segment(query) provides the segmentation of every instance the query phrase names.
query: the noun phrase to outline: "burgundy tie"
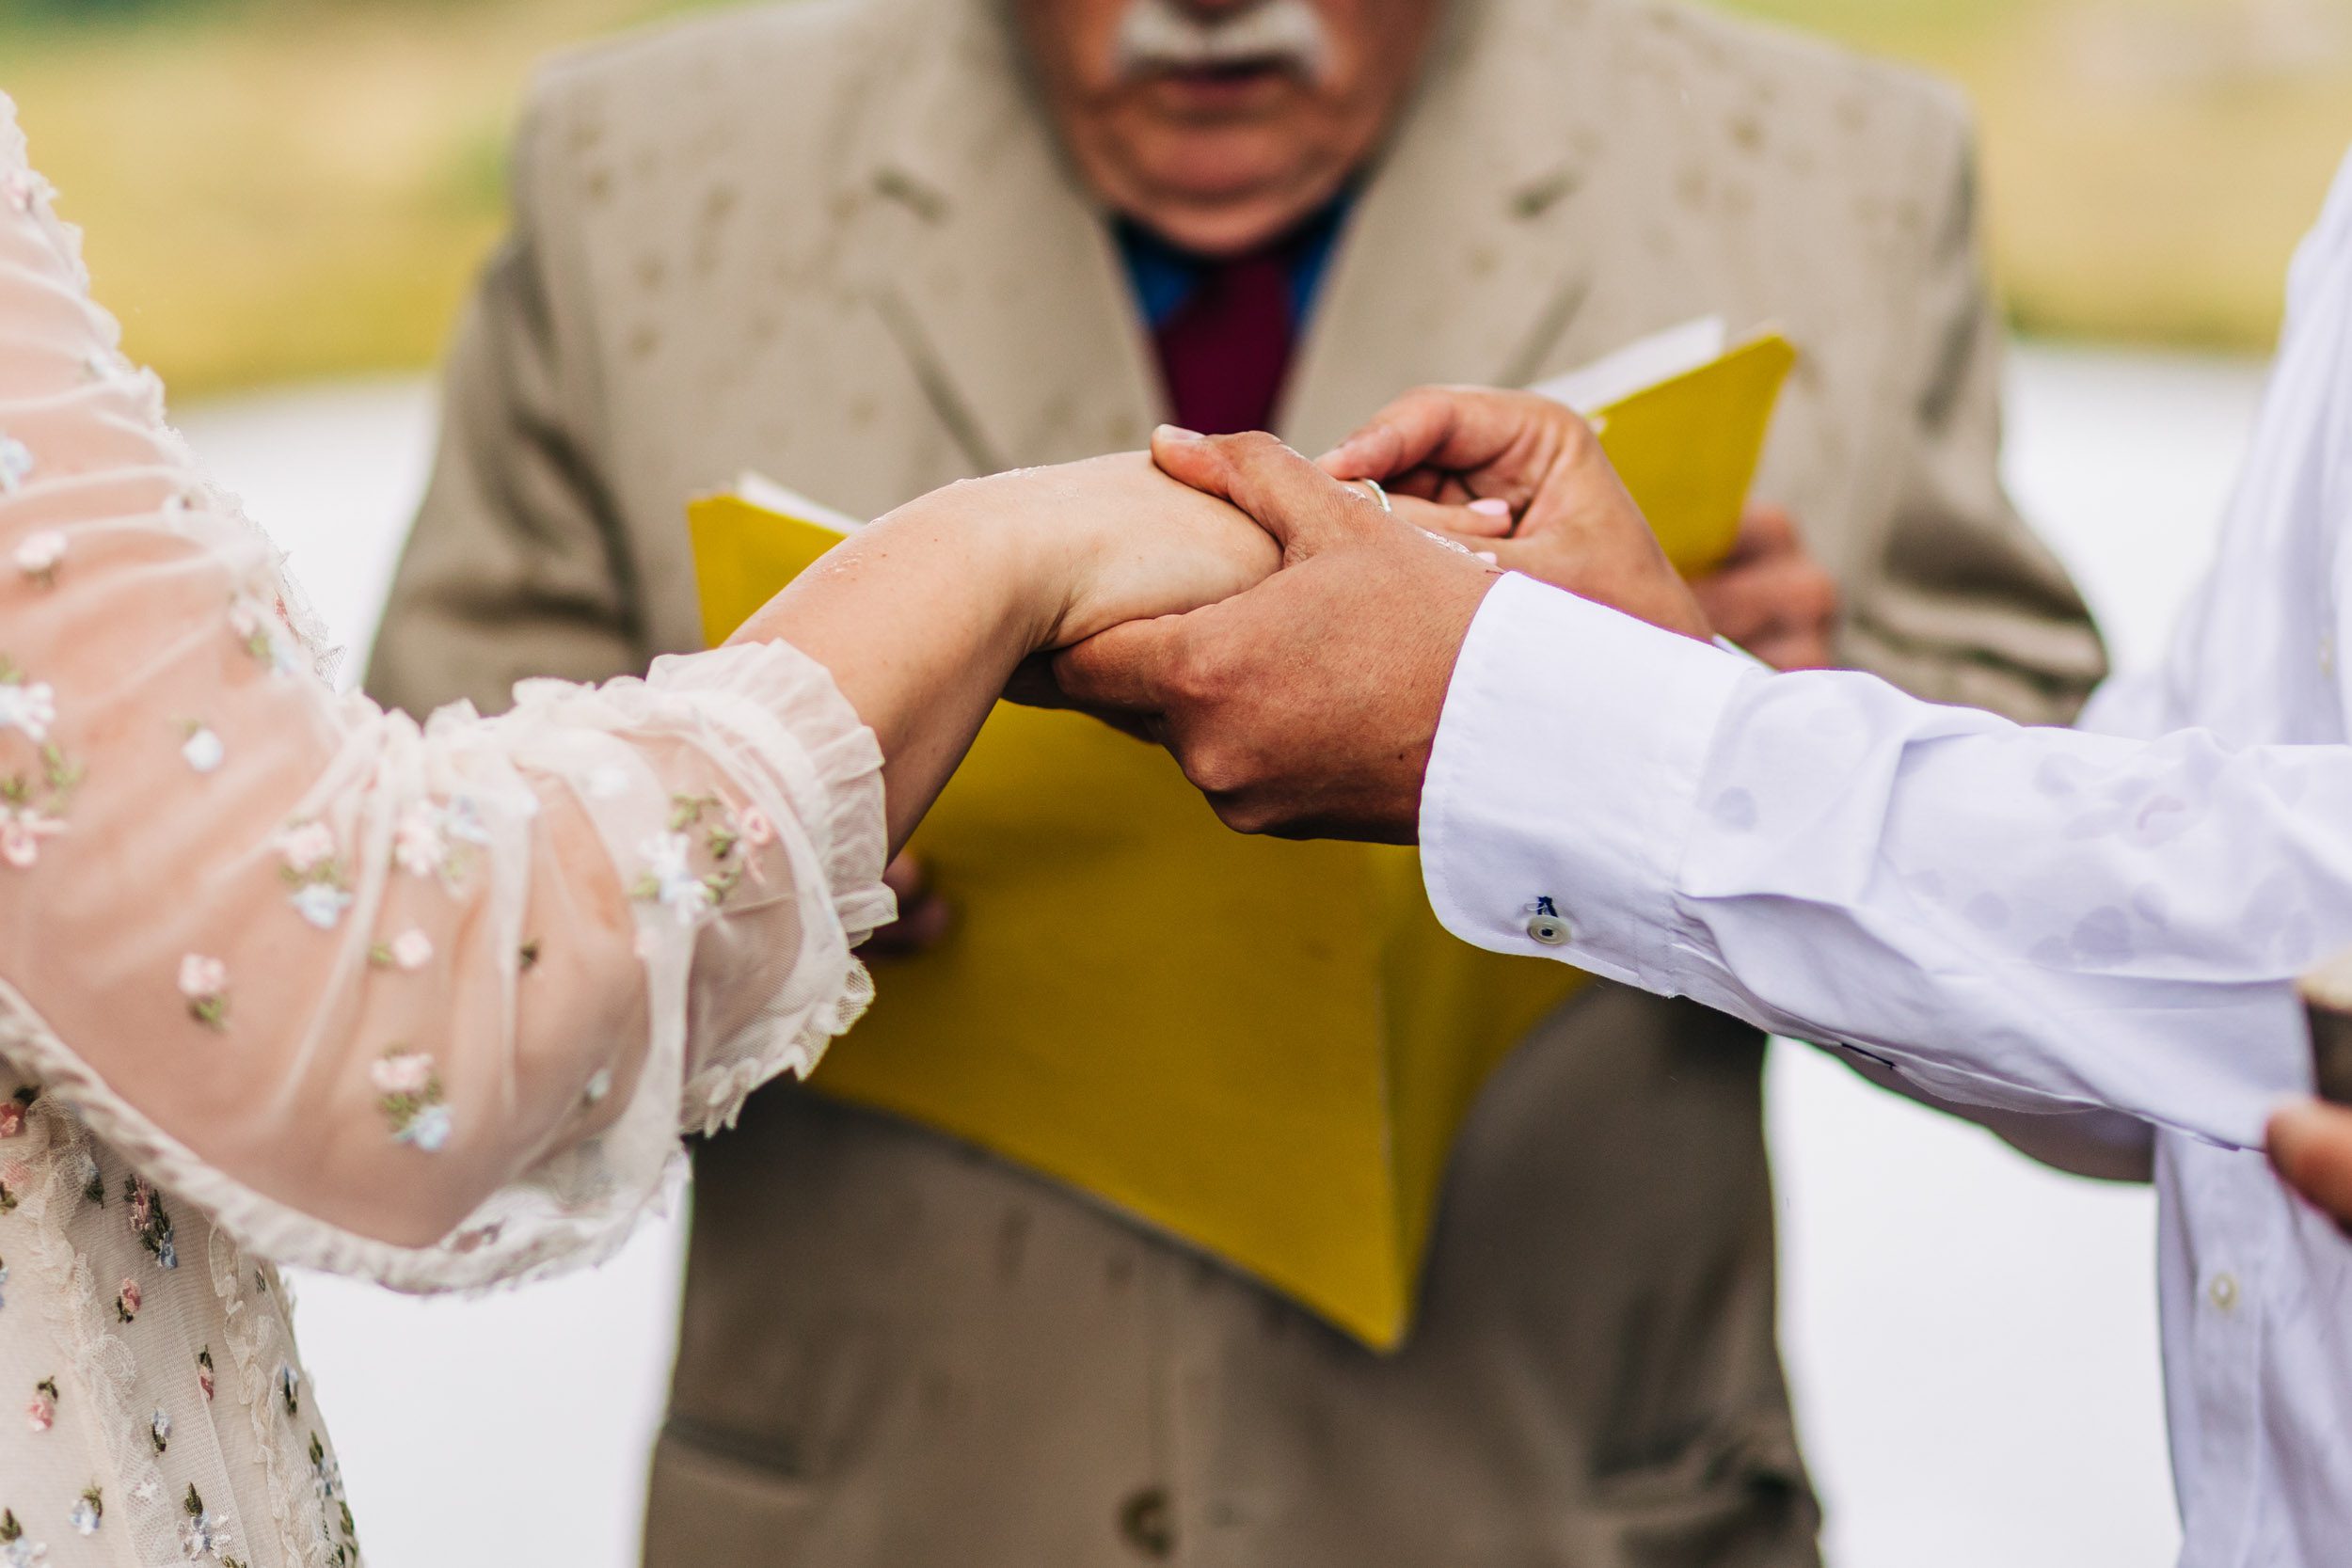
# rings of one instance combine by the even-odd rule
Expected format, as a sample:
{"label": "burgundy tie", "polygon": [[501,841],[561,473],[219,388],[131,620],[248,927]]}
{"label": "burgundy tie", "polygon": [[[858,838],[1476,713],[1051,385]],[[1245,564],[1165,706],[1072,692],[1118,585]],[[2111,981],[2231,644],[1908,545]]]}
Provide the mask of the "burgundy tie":
{"label": "burgundy tie", "polygon": [[1206,266],[1193,293],[1160,324],[1153,334],[1175,423],[1211,436],[1269,427],[1292,355],[1293,340],[1289,245],[1283,244]]}

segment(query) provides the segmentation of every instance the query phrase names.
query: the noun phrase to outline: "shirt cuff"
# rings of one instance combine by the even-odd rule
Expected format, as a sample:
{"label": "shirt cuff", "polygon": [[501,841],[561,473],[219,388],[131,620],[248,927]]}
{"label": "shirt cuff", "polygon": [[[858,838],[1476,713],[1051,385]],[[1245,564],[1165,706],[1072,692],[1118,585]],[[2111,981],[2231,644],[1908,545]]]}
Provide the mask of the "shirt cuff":
{"label": "shirt cuff", "polygon": [[1494,951],[1549,957],[1649,990],[1674,991],[1669,957],[1676,922],[1676,879],[1708,752],[1725,708],[1742,687],[1766,675],[1751,662],[1514,573],[1490,590],[1470,629],[1451,681],[1424,784],[1419,826],[1425,890],[1440,922],[1460,939]]}

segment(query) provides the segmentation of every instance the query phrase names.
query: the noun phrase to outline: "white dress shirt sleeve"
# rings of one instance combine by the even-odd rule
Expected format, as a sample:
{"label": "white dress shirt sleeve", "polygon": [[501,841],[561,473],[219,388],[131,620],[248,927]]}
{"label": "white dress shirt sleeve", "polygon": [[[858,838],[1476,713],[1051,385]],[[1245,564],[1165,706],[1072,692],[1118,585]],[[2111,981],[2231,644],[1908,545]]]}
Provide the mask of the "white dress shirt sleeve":
{"label": "white dress shirt sleeve", "polygon": [[1515,575],[1490,592],[1461,651],[1428,770],[1420,823],[1426,887],[1440,920],[1461,938],[1494,950],[1549,956],[1660,993],[1688,995],[1770,1029],[1861,1053],[1942,1101],[2039,1115],[2116,1109],[2230,1147],[2259,1147],[2269,1109],[2309,1084],[2295,978],[2352,938],[2352,748],[2227,748],[2201,730],[2147,742],[2015,725],[1987,713],[1924,704],[1870,676],[1828,671],[1782,675]]}

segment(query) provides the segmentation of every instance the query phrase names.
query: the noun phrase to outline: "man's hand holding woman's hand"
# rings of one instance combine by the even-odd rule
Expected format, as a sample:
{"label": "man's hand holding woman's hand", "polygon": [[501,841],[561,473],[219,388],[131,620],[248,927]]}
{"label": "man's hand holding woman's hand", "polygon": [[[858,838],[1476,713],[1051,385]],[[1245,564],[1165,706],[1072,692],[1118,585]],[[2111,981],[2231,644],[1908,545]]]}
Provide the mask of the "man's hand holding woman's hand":
{"label": "man's hand holding woman's hand", "polygon": [[1282,568],[1255,589],[1194,612],[1116,627],[1057,657],[1054,670],[1063,696],[1090,710],[1123,715],[1168,748],[1226,824],[1243,832],[1406,842],[1415,838],[1421,784],[1457,650],[1496,570],[1383,510],[1365,487],[1341,483],[1268,435],[1203,437],[1164,428],[1154,438],[1153,456],[1169,475],[1232,502],[1261,522],[1281,546]]}
{"label": "man's hand holding woman's hand", "polygon": [[1692,590],[1673,569],[1638,508],[1608,462],[1590,425],[1566,406],[1534,393],[1448,387],[1418,389],[1394,402],[1322,460],[1323,468],[1341,480],[1375,479],[1396,495],[1438,503],[1438,509],[1412,515],[1493,556],[1501,564],[1686,636],[1708,641],[1713,628]]}
{"label": "man's hand holding woman's hand", "polygon": [[[1559,404],[1527,393],[1429,388],[1398,400],[1316,466],[1264,435],[1206,438],[1163,428],[1152,455],[1168,475],[1235,503],[1281,541],[1283,568],[1257,588],[1193,613],[1117,628],[1057,656],[1053,668],[1064,697],[1161,739],[1228,824],[1245,832],[1408,842],[1417,837],[1421,788],[1456,657],[1499,562],[1693,639],[1711,637],[1708,615],[1673,568],[1584,421]],[[1359,480],[1376,480],[1393,495],[1395,516],[1379,505]],[[1478,556],[1441,548],[1431,532],[1460,542]]]}

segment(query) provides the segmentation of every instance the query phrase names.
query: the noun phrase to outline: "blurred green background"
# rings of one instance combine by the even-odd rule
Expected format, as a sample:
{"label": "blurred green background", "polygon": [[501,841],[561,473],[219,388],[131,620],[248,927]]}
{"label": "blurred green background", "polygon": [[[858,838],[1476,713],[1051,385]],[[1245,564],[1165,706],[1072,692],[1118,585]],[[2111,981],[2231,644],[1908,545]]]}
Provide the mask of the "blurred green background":
{"label": "blurred green background", "polygon": [[[711,0],[0,0],[0,87],[17,97],[38,163],[64,189],[66,213],[91,231],[87,250],[103,295],[124,319],[131,348],[187,394],[303,376],[423,365],[436,355],[473,270],[501,227],[503,143],[532,59],[541,52]],[[1923,65],[1960,82],[1976,100],[1983,126],[1989,220],[2001,284],[2019,326],[2044,335],[2240,349],[2266,347],[2276,328],[2282,265],[2352,135],[2352,0],[1723,0],[1724,5]]]}

